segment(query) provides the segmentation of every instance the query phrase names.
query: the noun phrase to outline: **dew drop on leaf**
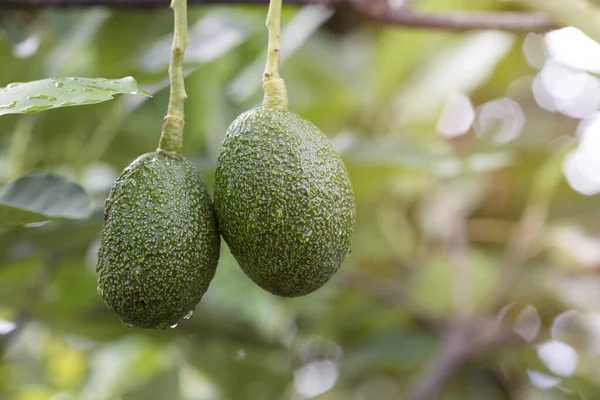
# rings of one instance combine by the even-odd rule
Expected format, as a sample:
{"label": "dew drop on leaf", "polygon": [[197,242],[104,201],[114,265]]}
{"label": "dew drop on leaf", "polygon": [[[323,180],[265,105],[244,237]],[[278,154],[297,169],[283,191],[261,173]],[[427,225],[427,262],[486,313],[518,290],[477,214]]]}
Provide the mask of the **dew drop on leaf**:
{"label": "dew drop on leaf", "polygon": [[33,96],[29,96],[25,99],[29,100],[34,99],[48,100],[51,101],[56,101],[56,97],[40,94],[38,95]]}
{"label": "dew drop on leaf", "polygon": [[52,105],[38,105],[36,106],[30,106],[22,109],[21,111],[24,113],[33,113],[46,110],[53,107]]}
{"label": "dew drop on leaf", "polygon": [[17,104],[17,101],[12,101],[11,103],[3,105],[0,106],[0,110],[5,109],[10,109],[14,108]]}

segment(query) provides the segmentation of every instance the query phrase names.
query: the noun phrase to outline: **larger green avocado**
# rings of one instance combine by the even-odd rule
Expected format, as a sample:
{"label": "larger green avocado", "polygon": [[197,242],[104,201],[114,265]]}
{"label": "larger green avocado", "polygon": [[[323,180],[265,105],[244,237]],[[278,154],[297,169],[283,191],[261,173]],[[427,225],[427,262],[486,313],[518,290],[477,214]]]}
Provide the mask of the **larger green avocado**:
{"label": "larger green avocado", "polygon": [[339,268],[350,250],[355,220],[355,205],[353,191],[345,166],[331,143],[316,126],[294,113],[281,109],[260,107],[247,112],[238,117],[228,129],[217,162],[215,189],[215,206],[221,232],[232,253],[245,273],[262,288],[276,295],[291,297],[306,295],[322,287]]}
{"label": "larger green avocado", "polygon": [[202,177],[192,163],[183,158],[175,158],[157,153],[149,153],[141,156],[131,163],[117,179],[105,204],[105,222],[100,244],[97,267],[98,291],[109,308],[129,327],[165,329],[176,324],[182,317],[189,316],[207,289],[215,273],[219,256],[220,240],[214,208]]}

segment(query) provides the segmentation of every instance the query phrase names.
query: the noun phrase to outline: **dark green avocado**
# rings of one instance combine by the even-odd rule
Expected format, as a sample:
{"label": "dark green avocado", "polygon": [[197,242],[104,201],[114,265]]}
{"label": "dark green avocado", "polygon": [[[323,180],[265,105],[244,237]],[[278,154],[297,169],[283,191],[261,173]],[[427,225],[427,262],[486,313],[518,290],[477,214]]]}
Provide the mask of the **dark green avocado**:
{"label": "dark green avocado", "polygon": [[207,289],[215,273],[220,251],[220,241],[214,208],[205,184],[199,172],[190,161],[157,153],[148,153],[139,157],[126,168],[116,181],[105,204],[105,221],[98,254],[98,291],[108,307],[129,327],[165,329],[176,324],[183,317],[190,315]]}
{"label": "dark green avocado", "polygon": [[229,126],[217,163],[215,189],[215,206],[221,232],[232,253],[245,273],[262,288],[276,295],[291,297],[306,295],[322,287],[339,268],[349,252],[355,221],[355,205],[353,191],[345,166],[329,140],[314,124],[287,110],[260,107],[242,114]]}

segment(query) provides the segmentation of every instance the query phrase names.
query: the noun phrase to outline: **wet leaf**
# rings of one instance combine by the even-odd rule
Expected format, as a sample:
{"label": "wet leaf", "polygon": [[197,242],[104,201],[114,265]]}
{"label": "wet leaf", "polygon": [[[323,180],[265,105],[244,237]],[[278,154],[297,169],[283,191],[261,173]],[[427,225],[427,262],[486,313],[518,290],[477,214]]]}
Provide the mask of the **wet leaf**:
{"label": "wet leaf", "polygon": [[88,217],[90,212],[90,202],[87,193],[78,185],[68,180],[52,174],[34,174],[16,179],[0,189],[0,228],[14,227],[31,223],[62,219],[83,219]]}
{"label": "wet leaf", "polygon": [[28,82],[18,82],[12,83],[0,90],[0,115],[9,114],[29,114],[55,108],[92,104],[98,103],[113,99],[114,95],[123,93],[150,96],[148,92],[141,90],[136,80],[130,76],[120,79],[60,77]]}

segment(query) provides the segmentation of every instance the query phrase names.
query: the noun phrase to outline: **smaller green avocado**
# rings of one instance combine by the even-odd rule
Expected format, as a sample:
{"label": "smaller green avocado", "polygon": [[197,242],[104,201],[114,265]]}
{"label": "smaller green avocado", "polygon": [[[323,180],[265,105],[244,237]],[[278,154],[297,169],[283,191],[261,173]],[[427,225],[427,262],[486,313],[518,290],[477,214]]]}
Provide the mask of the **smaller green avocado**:
{"label": "smaller green avocado", "polygon": [[273,294],[288,297],[303,296],[320,288],[333,276],[349,253],[355,222],[355,204],[353,190],[346,168],[330,141],[316,126],[294,113],[282,109],[262,107],[245,112],[229,126],[218,158],[215,181],[215,206],[222,235],[243,271],[258,285]]}
{"label": "smaller green avocado", "polygon": [[205,292],[215,273],[220,251],[220,239],[214,208],[205,184],[199,172],[191,162],[184,158],[175,158],[159,153],[149,153],[141,156],[131,163],[117,179],[105,204],[104,227],[101,236],[97,267],[98,291],[108,307],[126,326],[133,327],[163,329],[176,324],[181,319],[191,314]]}

